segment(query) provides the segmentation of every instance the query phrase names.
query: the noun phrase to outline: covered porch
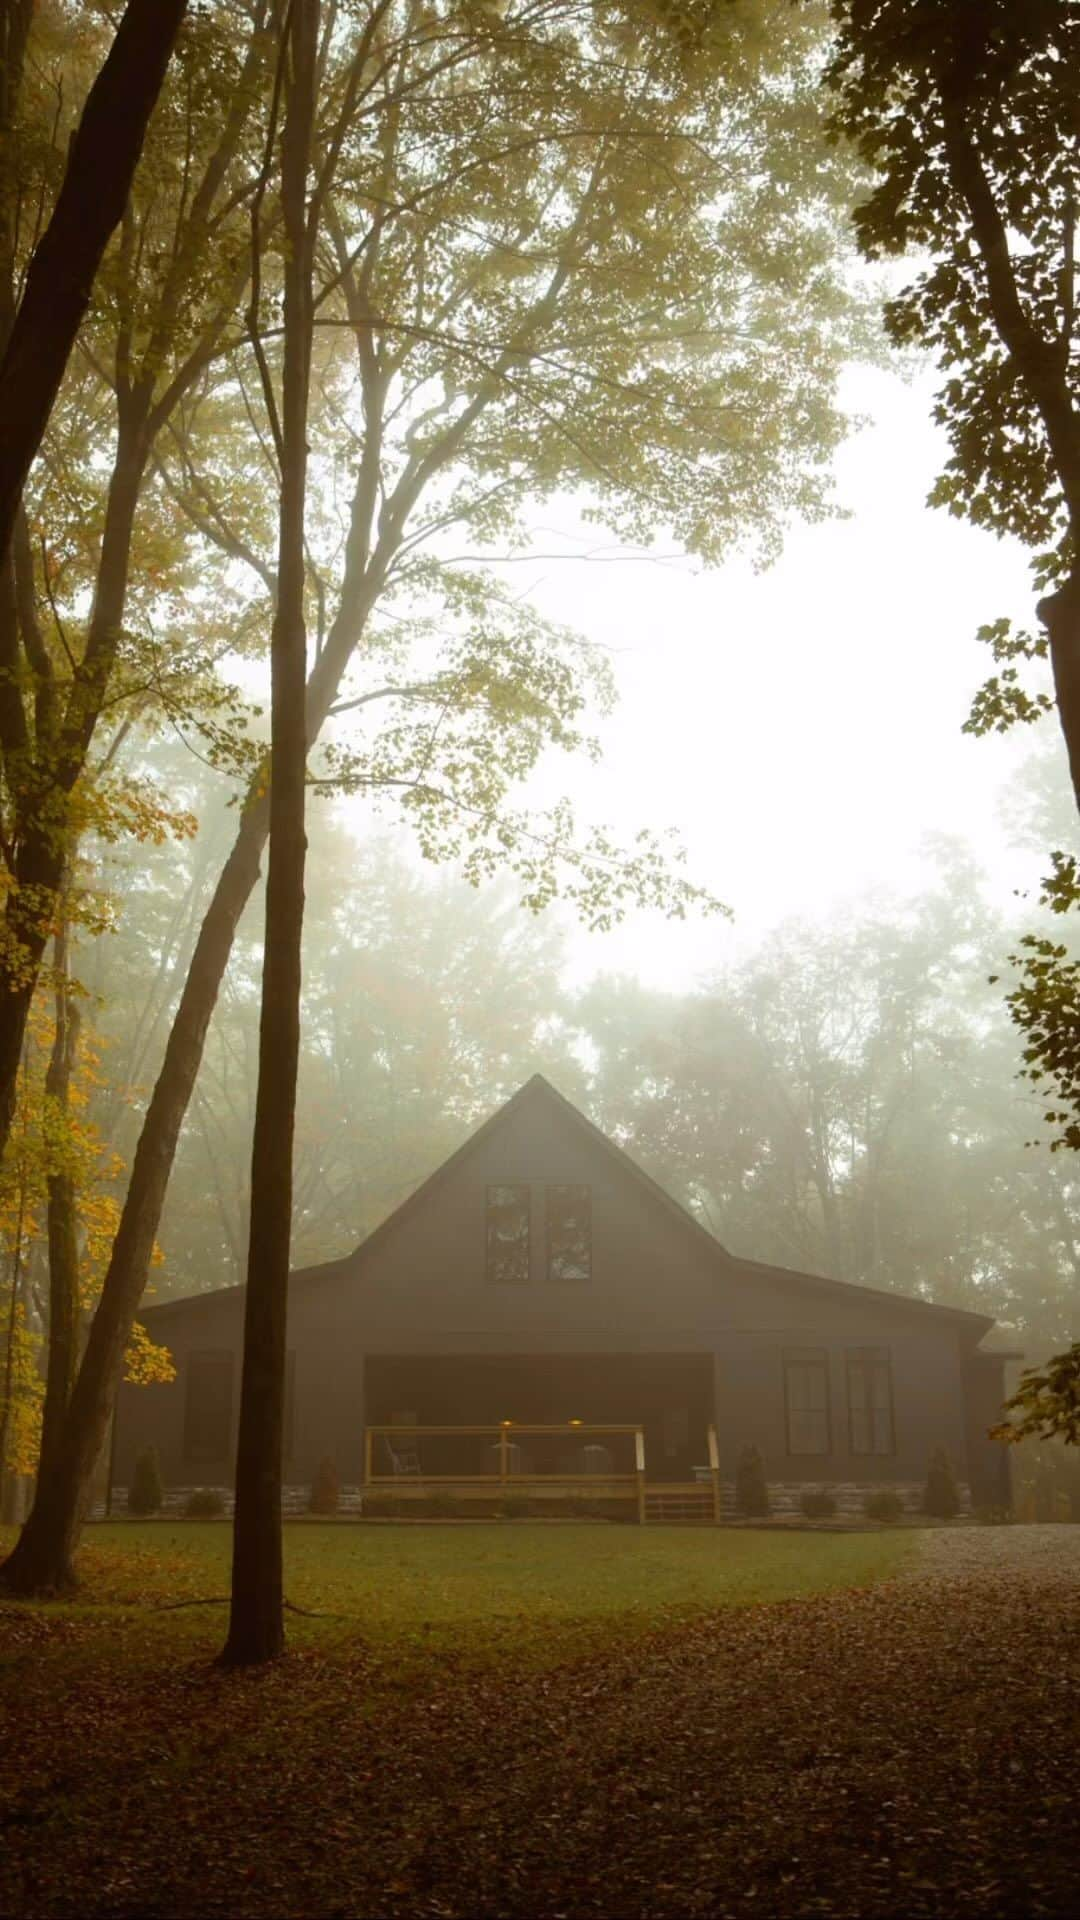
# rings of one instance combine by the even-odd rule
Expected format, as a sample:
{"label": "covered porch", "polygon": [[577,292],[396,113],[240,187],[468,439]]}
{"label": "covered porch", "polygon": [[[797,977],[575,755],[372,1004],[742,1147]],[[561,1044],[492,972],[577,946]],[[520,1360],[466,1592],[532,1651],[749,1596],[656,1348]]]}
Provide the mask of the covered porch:
{"label": "covered porch", "polygon": [[369,1356],[365,1365],[364,1486],[371,1494],[414,1502],[447,1495],[467,1504],[522,1498],[554,1505],[613,1503],[628,1517],[718,1519],[720,1500],[711,1354],[625,1355]]}

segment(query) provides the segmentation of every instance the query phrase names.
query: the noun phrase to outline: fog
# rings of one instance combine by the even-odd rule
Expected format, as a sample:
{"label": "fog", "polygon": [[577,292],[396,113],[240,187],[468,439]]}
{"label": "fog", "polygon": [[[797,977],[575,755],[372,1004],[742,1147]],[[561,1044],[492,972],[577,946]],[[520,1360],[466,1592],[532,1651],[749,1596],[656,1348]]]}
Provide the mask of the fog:
{"label": "fog", "polygon": [[630,830],[642,821],[677,828],[697,876],[734,910],[734,924],[670,924],[642,914],[600,940],[579,934],[573,946],[575,970],[623,967],[658,985],[690,982],[701,968],[752,943],[789,912],[822,919],[883,884],[903,892],[920,887],[925,870],[920,844],[925,834],[958,834],[972,847],[1000,901],[1041,872],[1037,854],[1016,850],[999,810],[1036,735],[1057,741],[1053,719],[1009,737],[975,739],[960,732],[975,690],[991,671],[988,650],[974,638],[981,623],[1006,615],[1031,628],[1035,595],[1025,551],[928,507],[925,499],[947,456],[943,435],[932,425],[933,381],[927,369],[907,376],[852,367],[841,388],[856,424],[835,460],[835,501],[844,519],[788,530],[781,558],[766,572],[736,560],[712,572],[684,559],[624,555],[568,515],[537,533],[546,553],[589,551],[590,560],[513,561],[506,571],[539,608],[611,651],[620,705],[602,731],[603,765],[575,777],[582,808]]}
{"label": "fog", "polygon": [[1080,1831],[1070,1776],[1080,1675],[1080,688],[1079,0],[173,0],[6,0],[0,7],[0,1897],[23,1920],[167,1916],[725,1920],[988,1920],[1075,1910]]}

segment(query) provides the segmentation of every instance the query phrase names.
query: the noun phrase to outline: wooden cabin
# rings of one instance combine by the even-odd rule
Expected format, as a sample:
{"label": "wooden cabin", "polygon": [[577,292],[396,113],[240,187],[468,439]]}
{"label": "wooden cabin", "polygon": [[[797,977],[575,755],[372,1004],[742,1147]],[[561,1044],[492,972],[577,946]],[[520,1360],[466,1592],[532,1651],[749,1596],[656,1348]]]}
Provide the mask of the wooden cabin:
{"label": "wooden cabin", "polygon": [[[333,1459],[350,1508],[392,1491],[406,1501],[446,1490],[463,1502],[507,1493],[634,1500],[641,1517],[720,1517],[733,1509],[736,1456],[747,1445],[760,1449],[774,1509],[796,1506],[806,1489],[830,1488],[842,1509],[859,1508],[869,1491],[891,1488],[916,1503],[932,1449],[945,1448],[967,1501],[1000,1508],[1009,1501],[1006,1453],[985,1436],[1004,1398],[1003,1354],[984,1350],[991,1317],[736,1257],[539,1074],[522,1087],[349,1256],[291,1276],[285,1459],[288,1504],[302,1508],[320,1460]],[[110,1476],[119,1508],[139,1449],[156,1445],[171,1503],[195,1486],[231,1489],[241,1370],[243,1288],[234,1286],[150,1307],[142,1318],[175,1359],[175,1383],[120,1392]]]}

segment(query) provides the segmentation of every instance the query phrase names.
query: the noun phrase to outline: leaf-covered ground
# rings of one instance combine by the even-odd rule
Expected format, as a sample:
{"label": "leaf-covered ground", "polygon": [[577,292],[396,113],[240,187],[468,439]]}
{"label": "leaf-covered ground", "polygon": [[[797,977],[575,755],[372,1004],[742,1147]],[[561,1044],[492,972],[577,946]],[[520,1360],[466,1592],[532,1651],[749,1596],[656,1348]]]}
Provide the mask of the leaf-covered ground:
{"label": "leaf-covered ground", "polygon": [[[169,1569],[124,1573],[120,1548],[81,1608],[5,1610],[0,1620],[7,1712],[0,1762],[7,1794],[0,1872],[0,1908],[35,1920],[86,1915],[394,1916],[651,1916],[1063,1916],[1076,1910],[1080,1876],[1080,1800],[1076,1743],[1080,1644],[1080,1528],[951,1529],[891,1548],[894,1578],[868,1558],[849,1586],[807,1598],[645,1615],[611,1607],[578,1626],[556,1605],[474,1626],[438,1621],[430,1589],[428,1632],[358,1634],[354,1622],[300,1621],[295,1652],[268,1673],[225,1676],[206,1661],[224,1622],[197,1608],[163,1616],[145,1607],[160,1580],[183,1585],[184,1550]],[[653,1542],[734,1539],[706,1532],[624,1537],[621,1565],[647,1568]],[[588,1540],[611,1542],[615,1530],[550,1531],[588,1564]],[[387,1581],[396,1553],[425,1557],[388,1528]],[[801,1536],[812,1555],[854,1541]],[[798,1550],[799,1538],[752,1537]],[[678,1546],[690,1565],[709,1548]]]}

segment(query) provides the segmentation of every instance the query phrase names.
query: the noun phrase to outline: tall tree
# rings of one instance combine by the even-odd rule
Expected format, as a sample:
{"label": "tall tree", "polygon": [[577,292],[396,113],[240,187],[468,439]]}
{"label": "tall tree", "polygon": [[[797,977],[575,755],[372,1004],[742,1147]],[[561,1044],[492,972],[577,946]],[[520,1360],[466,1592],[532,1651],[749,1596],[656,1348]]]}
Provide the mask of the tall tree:
{"label": "tall tree", "polygon": [[253,1145],[241,1401],[238,1433],[230,1624],[222,1659],[229,1665],[255,1664],[275,1657],[284,1647],[281,1520],[281,1490],[286,1351],[287,1287],[291,1248],[293,1139],[300,1029],[302,928],[304,907],[306,735],[305,517],[309,394],[314,315],[313,276],[321,197],[308,191],[316,101],[320,0],[289,0],[282,47],[284,118],[281,145],[281,201],[285,246],[281,410],[267,377],[265,392],[279,454],[281,475],[276,608],[271,638],[271,789],[258,1079]]}
{"label": "tall tree", "polygon": [[[81,788],[87,783],[99,721],[127,695],[132,705],[146,704],[147,689],[169,689],[150,633],[146,647],[136,647],[126,626],[132,575],[132,544],[154,445],[217,351],[247,277],[246,255],[235,263],[238,217],[251,190],[243,144],[266,58],[260,24],[265,0],[242,7],[226,46],[216,20],[196,14],[183,35],[182,56],[145,141],[144,166],[124,207],[118,239],[103,271],[100,304],[84,321],[80,343],[113,408],[113,448],[104,497],[87,502],[84,477],[75,490],[86,519],[62,530],[50,523],[57,490],[51,471],[44,476],[44,502],[28,499],[0,600],[0,792],[3,802],[2,857],[6,868],[0,953],[0,1149],[6,1137],[25,1024],[53,924],[53,910],[79,825]],[[67,547],[75,612],[63,620],[51,549]],[[188,147],[188,162],[180,171],[161,151],[180,131]],[[35,555],[31,514],[41,506],[42,554]],[[96,448],[108,431],[97,408],[89,442]],[[80,364],[64,390],[78,395]],[[44,628],[39,609],[47,601],[54,619]],[[95,178],[87,165],[79,192]]]}
{"label": "tall tree", "polygon": [[[774,0],[695,8],[690,38],[638,10],[531,1],[423,11],[390,0],[323,37],[318,136],[327,246],[317,265],[322,461],[312,465],[324,512],[310,559],[311,589],[321,610],[305,705],[309,745],[338,708],[370,696],[345,684],[350,668],[385,661],[393,627],[439,608],[467,609],[491,651],[507,613],[475,571],[458,579],[457,542],[521,542],[533,501],[568,490],[616,533],[644,539],[663,526],[708,561],[748,536],[772,552],[790,515],[827,512],[827,458],[843,425],[833,399],[835,374],[858,329],[841,274],[843,250],[831,217],[848,177],[824,166],[818,137],[820,28]],[[268,822],[266,769],[256,771],[230,856],[204,920],[137,1150],[114,1254],[71,1402],[63,1467],[45,1488],[3,1577],[12,1585],[53,1577],[77,1530],[79,1496],[107,1428],[121,1352],[141,1291],[176,1146],[239,917],[256,881]],[[495,748],[462,764],[439,712],[419,753],[398,777],[427,852],[444,852],[455,820],[471,816],[473,872],[509,858],[532,905],[550,898],[569,841],[564,808],[555,810],[542,835],[505,816]],[[621,865],[607,836],[597,835],[571,870],[570,891],[600,923],[633,896],[683,909],[693,898],[647,840]],[[207,533],[252,558],[260,606],[274,590],[257,517],[240,524],[210,459],[173,476]],[[495,739],[510,696],[525,711],[529,675],[491,673],[486,676]],[[233,355],[207,397],[210,409],[245,404],[244,364]],[[325,768],[358,786],[392,777],[385,758],[372,773],[361,748]],[[255,343],[270,357],[281,345],[275,329]],[[199,407],[184,422],[196,451]]]}
{"label": "tall tree", "polygon": [[[839,43],[829,78],[838,100],[835,124],[878,173],[878,183],[854,216],[863,249],[870,257],[916,251],[930,262],[888,309],[888,324],[897,341],[928,346],[946,375],[935,411],[951,442],[951,458],[931,497],[979,526],[1018,537],[1033,550],[1035,581],[1049,589],[1036,607],[1044,632],[1034,637],[999,619],[980,630],[1002,670],[980,691],[968,725],[976,733],[1030,721],[1052,704],[1046,692],[1023,685],[1015,662],[1048,656],[1076,805],[1080,804],[1080,341],[1077,324],[1076,237],[1080,182],[1080,13],[1068,0],[833,0]],[[1026,1071],[1051,1099],[1045,1116],[1059,1144],[1080,1147],[1080,969],[1060,938],[1028,934],[1016,958],[1022,981],[1008,999],[1025,1040]],[[1074,852],[1054,852],[1042,902],[1059,916],[1080,910],[1080,866]]]}

